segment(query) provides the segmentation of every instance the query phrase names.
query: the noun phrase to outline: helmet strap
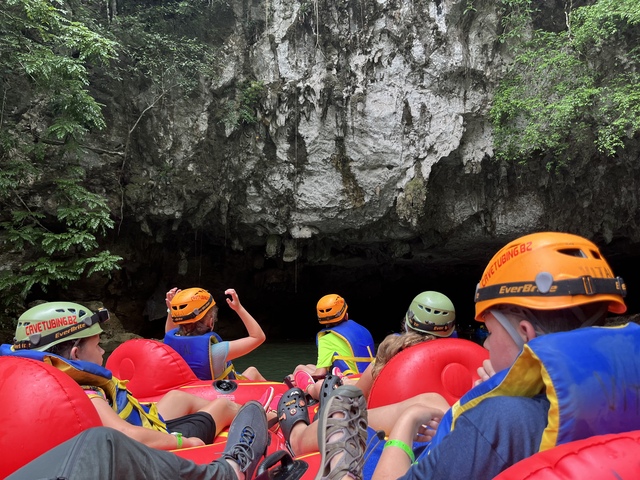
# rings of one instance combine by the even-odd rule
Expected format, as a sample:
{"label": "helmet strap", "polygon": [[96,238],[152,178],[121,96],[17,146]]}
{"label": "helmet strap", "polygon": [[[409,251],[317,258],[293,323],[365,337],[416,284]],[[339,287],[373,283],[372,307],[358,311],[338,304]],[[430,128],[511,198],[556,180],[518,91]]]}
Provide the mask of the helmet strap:
{"label": "helmet strap", "polygon": [[580,307],[573,307],[571,310],[581,323],[580,328],[584,327],[588,327],[594,325],[598,321],[603,318],[606,313],[607,309],[607,305],[603,304],[600,308],[596,310],[593,314],[588,317],[587,318],[584,312]]}
{"label": "helmet strap", "polygon": [[480,287],[479,283],[476,289],[475,302],[504,298],[517,297],[547,297],[583,295],[590,296],[597,295],[615,295],[626,296],[626,285],[622,277],[608,278],[601,278],[586,276],[570,279],[553,281],[548,273],[542,272],[536,277],[536,281],[514,282]]}
{"label": "helmet strap", "polygon": [[503,313],[496,309],[490,309],[489,311],[507,332],[511,337],[519,349],[522,349],[525,343],[521,336],[518,333],[516,329],[506,316]]}

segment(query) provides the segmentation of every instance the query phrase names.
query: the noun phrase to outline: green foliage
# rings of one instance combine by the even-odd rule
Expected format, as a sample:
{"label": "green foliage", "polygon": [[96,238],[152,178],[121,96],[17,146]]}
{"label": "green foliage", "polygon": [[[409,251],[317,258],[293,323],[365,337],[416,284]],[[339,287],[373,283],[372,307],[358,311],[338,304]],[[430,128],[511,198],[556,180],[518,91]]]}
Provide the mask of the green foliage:
{"label": "green foliage", "polygon": [[118,76],[140,78],[151,82],[151,87],[159,95],[163,95],[174,89],[190,92],[197,88],[201,79],[212,75],[215,58],[210,46],[194,36],[178,33],[192,20],[203,16],[201,1],[182,1],[153,5],[142,5],[127,13],[113,19],[112,29],[123,45],[123,60],[118,66]]}
{"label": "green foliage", "polygon": [[0,4],[0,77],[2,88],[2,108],[0,114],[0,243],[4,261],[0,268],[0,316],[12,316],[21,309],[25,298],[35,286],[44,289],[53,283],[63,285],[96,272],[109,272],[118,267],[119,257],[100,249],[99,239],[114,226],[106,200],[84,187],[86,172],[73,165],[79,163],[79,143],[87,132],[103,128],[105,124],[100,105],[89,91],[91,70],[116,58],[117,43],[98,32],[90,24],[77,21],[65,2],[54,0],[4,0]]}
{"label": "green foliage", "polygon": [[71,20],[68,12],[62,9],[63,3],[43,0],[5,0],[0,8],[0,58],[1,76],[7,91],[19,87],[20,80],[25,76],[29,79],[36,93],[43,96],[52,118],[44,137],[75,140],[91,129],[104,127],[100,106],[87,90],[89,80],[87,63],[104,64],[116,56],[116,43],[91,30],[84,24]]}
{"label": "green foliage", "polygon": [[[552,155],[561,163],[579,152],[596,150],[611,157],[624,145],[624,139],[640,132],[640,50],[637,46],[640,35],[640,0],[600,0],[591,5],[583,6],[567,13],[568,27],[560,32],[533,31],[529,39],[518,44],[516,58],[497,89],[490,115],[494,128],[497,157],[522,161],[538,152]],[[521,28],[531,14],[529,0],[502,1],[507,11],[506,17],[512,20],[516,17],[515,28],[521,32],[514,36],[507,28],[504,39],[523,38]]]}
{"label": "green foliage", "polygon": [[256,110],[264,92],[264,83],[261,81],[250,81],[246,82],[241,94],[239,110],[239,117],[242,122],[248,124],[252,124],[257,121]]}
{"label": "green foliage", "polygon": [[251,125],[258,121],[256,111],[259,106],[264,94],[265,87],[263,81],[246,81],[237,87],[235,96],[233,100],[227,102],[224,107],[224,113],[222,121],[228,129],[232,129],[242,124]]}
{"label": "green foliage", "polygon": [[314,4],[310,1],[308,0],[304,0],[306,1],[301,1],[300,4],[298,11],[298,16],[303,17],[312,12],[314,8]]}
{"label": "green foliage", "polygon": [[501,24],[503,28],[503,32],[500,39],[503,43],[510,39],[524,39],[527,35],[531,21],[531,17],[535,10],[532,4],[532,0],[501,0],[502,6],[502,15]]}
{"label": "green foliage", "polygon": [[[53,282],[62,286],[96,272],[109,272],[117,268],[121,258],[106,251],[99,251],[98,238],[114,227],[105,198],[90,192],[82,185],[84,171],[71,167],[65,177],[52,181],[51,188],[54,217],[30,207],[23,201],[21,209],[14,206],[7,221],[0,222],[4,251],[19,254],[25,250],[29,251],[28,260],[18,268],[3,270],[0,274],[0,289],[4,292],[0,304],[10,310],[14,301],[20,305],[31,289],[36,285],[44,289]],[[6,187],[16,199],[20,184],[29,180],[21,180],[18,173],[21,169],[35,174],[34,168],[27,165],[16,165],[0,173],[0,185]]]}
{"label": "green foliage", "polygon": [[476,0],[467,0],[466,2],[465,9],[463,13],[466,14],[470,12],[476,12],[477,10],[474,5],[474,1]]}

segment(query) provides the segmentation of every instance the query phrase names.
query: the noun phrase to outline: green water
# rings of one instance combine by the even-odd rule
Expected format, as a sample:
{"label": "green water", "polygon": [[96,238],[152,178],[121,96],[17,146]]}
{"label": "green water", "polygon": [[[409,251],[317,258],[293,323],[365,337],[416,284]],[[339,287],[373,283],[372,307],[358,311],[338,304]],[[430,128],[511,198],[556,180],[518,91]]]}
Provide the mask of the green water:
{"label": "green water", "polygon": [[317,357],[317,349],[315,343],[303,342],[267,342],[252,352],[244,356],[233,361],[237,371],[242,372],[249,366],[253,365],[260,371],[265,378],[269,380],[280,381],[287,375],[291,373],[298,364],[315,364]]}

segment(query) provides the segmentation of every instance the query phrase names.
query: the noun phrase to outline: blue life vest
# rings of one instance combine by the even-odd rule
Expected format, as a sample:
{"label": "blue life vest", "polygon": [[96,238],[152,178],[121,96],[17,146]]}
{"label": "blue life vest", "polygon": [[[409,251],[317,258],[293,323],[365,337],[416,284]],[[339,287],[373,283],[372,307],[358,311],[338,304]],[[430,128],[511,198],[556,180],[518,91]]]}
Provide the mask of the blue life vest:
{"label": "blue life vest", "polygon": [[[348,320],[342,322],[337,325],[328,327],[322,330],[317,334],[316,345],[321,337],[330,333],[337,335],[346,342],[351,351],[344,355],[343,352],[334,352],[332,367],[338,367],[344,373],[351,373],[355,374],[364,372],[364,371],[374,358],[375,346],[370,332],[363,326],[352,320]],[[353,371],[347,363],[347,361],[356,362],[357,370]]]}
{"label": "blue life vest", "polygon": [[166,333],[164,339],[164,343],[168,345],[178,352],[187,363],[195,374],[201,380],[235,379],[237,377],[234,366],[231,361],[227,361],[225,369],[216,376],[210,350],[211,345],[222,341],[221,337],[215,332],[210,332],[202,335],[186,336],[176,335],[179,329],[175,328]]}
{"label": "blue life vest", "polygon": [[75,360],[69,360],[51,353],[31,350],[12,351],[11,345],[3,344],[0,348],[0,356],[13,356],[42,361],[51,365],[69,376],[87,391],[89,387],[96,387],[99,391],[103,392],[105,396],[88,393],[89,398],[100,397],[108,401],[113,410],[124,420],[133,425],[152,429],[167,433],[167,428],[154,403],[140,403],[126,388],[126,382],[113,377],[111,371],[90,362]]}
{"label": "blue life vest", "polygon": [[524,345],[523,350],[509,369],[502,371],[465,394],[444,416],[430,447],[437,445],[454,427],[458,417],[487,398],[497,396],[515,396],[532,397],[544,392],[550,403],[546,428],[543,433],[539,450],[543,451],[565,443],[598,435],[630,431],[640,429],[640,337],[640,325],[631,323],[620,327],[591,327],[537,337]]}

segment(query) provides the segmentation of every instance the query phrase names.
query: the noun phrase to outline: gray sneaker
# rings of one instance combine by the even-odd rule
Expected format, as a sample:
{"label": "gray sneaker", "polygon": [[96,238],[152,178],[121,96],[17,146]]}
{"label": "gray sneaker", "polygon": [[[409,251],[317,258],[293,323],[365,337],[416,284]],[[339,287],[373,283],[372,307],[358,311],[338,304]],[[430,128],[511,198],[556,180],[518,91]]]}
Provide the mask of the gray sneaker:
{"label": "gray sneaker", "polygon": [[[334,480],[340,479],[349,473],[356,480],[361,480],[367,436],[367,415],[366,402],[360,389],[351,385],[343,385],[332,391],[325,402],[318,424],[318,442],[321,455],[321,464],[315,480],[327,479]],[[332,468],[331,464],[332,458],[342,453],[341,459]],[[343,417],[337,418],[336,413],[341,413]]]}
{"label": "gray sneaker", "polygon": [[245,480],[251,480],[256,468],[266,452],[269,440],[266,414],[262,405],[256,401],[250,401],[241,407],[230,426],[226,446],[221,458],[231,460],[237,463],[245,476]]}

